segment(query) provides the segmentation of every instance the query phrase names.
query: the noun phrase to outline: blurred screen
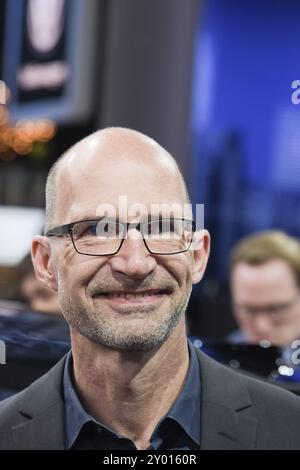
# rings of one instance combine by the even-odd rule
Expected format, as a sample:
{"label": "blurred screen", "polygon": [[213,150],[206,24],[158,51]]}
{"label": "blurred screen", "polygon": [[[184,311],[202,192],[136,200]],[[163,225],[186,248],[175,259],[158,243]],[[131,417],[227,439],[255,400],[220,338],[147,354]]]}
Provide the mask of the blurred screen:
{"label": "blurred screen", "polygon": [[0,239],[0,265],[5,266],[16,266],[30,250],[33,236],[42,233],[44,222],[44,210],[36,208],[10,207],[0,206],[0,218],[1,222]]}

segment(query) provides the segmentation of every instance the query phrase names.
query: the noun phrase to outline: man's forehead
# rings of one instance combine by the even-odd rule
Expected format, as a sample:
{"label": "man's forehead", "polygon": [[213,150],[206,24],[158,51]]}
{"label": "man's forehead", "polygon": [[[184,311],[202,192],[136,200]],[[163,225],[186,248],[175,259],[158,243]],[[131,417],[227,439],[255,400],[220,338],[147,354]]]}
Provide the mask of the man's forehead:
{"label": "man's forehead", "polygon": [[[175,160],[155,142],[145,136],[136,136],[133,131],[133,137],[130,132],[121,138],[101,138],[97,135],[93,135],[77,144],[68,154],[60,167],[57,180],[57,195],[64,212],[68,212],[70,218],[78,220],[78,216],[82,215],[102,216],[102,204],[111,204],[115,211],[120,210],[120,199],[127,197],[127,205],[131,207],[132,205],[145,204],[149,213],[149,204],[181,204],[187,203],[186,190]],[[163,213],[167,214],[171,210],[163,208]]]}
{"label": "man's forehead", "polygon": [[146,204],[142,202],[131,203],[126,196],[120,196],[116,203],[106,202],[99,203],[97,206],[89,205],[77,202],[71,204],[69,212],[69,222],[81,220],[86,220],[102,218],[107,218],[130,222],[138,220],[144,220],[156,218],[192,218],[192,209],[190,204],[171,201],[168,203],[155,203],[155,202]]}
{"label": "man's forehead", "polygon": [[234,282],[238,284],[240,292],[243,289],[250,291],[253,290],[256,297],[260,293],[263,295],[278,295],[288,289],[297,287],[297,281],[294,273],[289,265],[283,260],[277,259],[273,259],[258,265],[251,265],[244,263],[240,263],[234,268],[233,277]]}
{"label": "man's forehead", "polygon": [[74,192],[85,184],[97,190],[101,188],[107,188],[127,182],[128,190],[130,184],[136,187],[144,185],[142,189],[147,189],[145,185],[151,182],[161,184],[161,189],[166,188],[166,182],[168,187],[181,185],[181,179],[180,174],[175,162],[169,156],[153,154],[152,156],[146,155],[142,151],[137,153],[130,149],[122,153],[109,153],[98,147],[93,148],[93,150],[86,150],[81,146],[71,152],[60,166],[57,176],[57,186],[66,189],[71,185]]}
{"label": "man's forehead", "polygon": [[86,171],[91,167],[94,169],[101,166],[105,168],[110,162],[112,166],[124,163],[131,164],[137,163],[141,166],[151,164],[162,170],[176,171],[176,162],[170,154],[152,139],[134,131],[119,128],[104,130],[91,135],[79,142],[66,154],[61,166],[61,171],[65,172],[71,176],[75,176],[79,172]]}
{"label": "man's forehead", "polygon": [[175,174],[170,175],[168,172],[156,171],[154,168],[143,166],[136,167],[124,162],[116,166],[110,164],[101,168],[96,168],[92,171],[80,172],[77,176],[70,178],[66,177],[62,177],[58,183],[58,187],[62,189],[64,194],[71,196],[71,201],[83,204],[87,203],[88,200],[93,199],[94,206],[98,205],[98,201],[105,202],[113,202],[119,206],[119,199],[126,196],[130,203],[156,203],[185,202],[186,198],[186,193],[184,185],[180,178]]}
{"label": "man's forehead", "polygon": [[170,216],[182,218],[190,218],[192,212],[185,195],[184,190],[177,189],[171,190],[165,187],[160,191],[157,185],[151,187],[146,190],[144,181],[144,186],[141,191],[131,184],[129,191],[118,192],[119,186],[109,185],[105,188],[100,184],[95,187],[89,184],[83,184],[83,188],[77,188],[73,185],[69,186],[69,190],[65,194],[64,203],[59,205],[61,209],[60,219],[63,218],[62,224],[79,220],[84,220],[96,218],[104,216],[108,217],[118,217],[123,220],[131,221],[137,217],[145,218],[149,215],[157,215]]}

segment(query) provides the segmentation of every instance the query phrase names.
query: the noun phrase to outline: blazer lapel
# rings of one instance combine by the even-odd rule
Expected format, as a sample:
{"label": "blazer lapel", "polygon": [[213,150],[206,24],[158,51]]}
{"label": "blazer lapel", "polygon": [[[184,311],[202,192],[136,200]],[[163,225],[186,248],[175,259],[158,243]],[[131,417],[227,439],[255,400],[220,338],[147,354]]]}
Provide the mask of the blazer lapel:
{"label": "blazer lapel", "polygon": [[12,434],[15,447],[20,450],[64,450],[64,443],[63,422],[64,410],[63,403],[60,401],[50,407],[42,414],[32,418],[23,423],[12,428]]}
{"label": "blazer lapel", "polygon": [[213,403],[207,402],[203,402],[203,407],[201,441],[201,449],[235,450],[250,449],[254,449],[256,438],[257,424],[257,420],[253,418],[245,416],[241,416],[229,408]]}
{"label": "blazer lapel", "polygon": [[239,373],[231,371],[229,368],[223,366],[210,358],[197,349],[201,370],[201,449],[222,449],[226,450],[251,449],[255,447],[257,427],[257,419],[251,416],[251,410],[252,404],[251,399]]}
{"label": "blazer lapel", "polygon": [[11,429],[12,437],[15,448],[22,450],[25,449],[33,450],[52,449],[64,449],[64,404],[62,390],[62,377],[65,361],[65,357],[44,376],[29,387],[24,394],[23,398],[20,403],[19,410],[23,420],[22,422]]}

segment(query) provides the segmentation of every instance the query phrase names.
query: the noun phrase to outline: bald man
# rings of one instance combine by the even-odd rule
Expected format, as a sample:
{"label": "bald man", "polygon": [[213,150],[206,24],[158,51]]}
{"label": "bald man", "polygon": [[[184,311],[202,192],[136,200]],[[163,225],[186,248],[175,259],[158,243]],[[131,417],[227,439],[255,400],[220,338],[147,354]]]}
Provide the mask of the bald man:
{"label": "bald man", "polygon": [[175,160],[149,137],[128,129],[111,128],[97,132],[78,143],[60,158],[49,174],[46,191],[47,202],[45,236],[35,236],[32,246],[32,255],[37,278],[49,288],[58,292],[61,310],[70,327],[72,349],[52,370],[21,393],[0,404],[0,449],[75,449],[106,450],[177,449],[186,450],[209,449],[300,449],[300,400],[288,392],[238,374],[220,365],[193,347],[186,338],[185,313],[192,287],[202,279],[209,254],[209,234],[193,221],[186,187]]}

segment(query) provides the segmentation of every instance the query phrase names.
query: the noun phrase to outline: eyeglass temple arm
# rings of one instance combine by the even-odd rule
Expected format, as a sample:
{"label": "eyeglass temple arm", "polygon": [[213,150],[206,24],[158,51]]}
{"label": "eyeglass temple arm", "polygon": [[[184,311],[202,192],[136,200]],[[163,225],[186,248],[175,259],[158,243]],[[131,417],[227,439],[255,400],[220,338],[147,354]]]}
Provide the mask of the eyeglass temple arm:
{"label": "eyeglass temple arm", "polygon": [[[70,234],[70,232],[72,229],[73,224],[67,224],[53,228],[49,230],[45,233],[45,236],[49,237],[54,236],[62,236],[66,234]],[[136,223],[128,223],[124,222],[122,224],[127,232],[131,225],[133,225]],[[191,221],[192,223],[192,231],[195,232],[196,230],[196,225],[195,221]],[[141,225],[142,224],[138,223],[136,229],[139,230],[141,229]],[[144,223],[147,224],[147,223],[148,222]]]}
{"label": "eyeglass temple arm", "polygon": [[57,236],[57,237],[65,235],[70,233],[71,226],[68,224],[65,225],[53,228],[47,231],[45,234],[46,237]]}

